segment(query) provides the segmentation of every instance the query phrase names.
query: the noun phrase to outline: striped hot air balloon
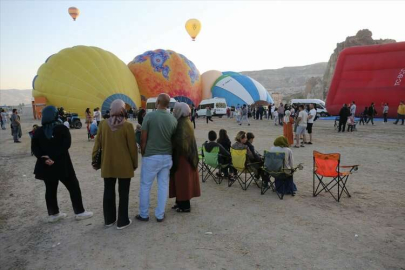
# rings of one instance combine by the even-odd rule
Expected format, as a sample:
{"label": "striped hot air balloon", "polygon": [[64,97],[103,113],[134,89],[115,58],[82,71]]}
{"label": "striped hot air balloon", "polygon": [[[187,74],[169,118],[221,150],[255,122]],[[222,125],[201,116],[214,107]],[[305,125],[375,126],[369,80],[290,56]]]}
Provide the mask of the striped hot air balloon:
{"label": "striped hot air balloon", "polygon": [[228,106],[233,106],[245,104],[250,105],[260,101],[268,103],[273,103],[273,101],[267,90],[260,83],[253,79],[247,76],[234,72],[223,72],[223,75],[216,80],[212,87],[212,97],[216,97],[225,98]]}
{"label": "striped hot air balloon", "polygon": [[68,10],[69,15],[73,18],[74,22],[79,15],[80,14],[80,10],[78,8],[74,7],[70,7]]}

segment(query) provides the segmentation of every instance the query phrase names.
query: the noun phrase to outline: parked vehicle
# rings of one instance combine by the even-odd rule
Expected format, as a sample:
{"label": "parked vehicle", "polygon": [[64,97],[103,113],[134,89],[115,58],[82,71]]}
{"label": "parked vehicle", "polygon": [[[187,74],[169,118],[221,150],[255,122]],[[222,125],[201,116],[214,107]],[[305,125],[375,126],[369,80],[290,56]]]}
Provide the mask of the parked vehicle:
{"label": "parked vehicle", "polygon": [[[147,99],[146,106],[146,113],[148,113],[156,110],[156,104],[157,98],[155,97],[156,98],[151,98]],[[167,110],[169,112],[173,110],[174,106],[177,101],[173,98],[171,98],[170,101],[169,106]]]}
{"label": "parked vehicle", "polygon": [[77,113],[67,113],[64,115],[64,119],[62,118],[63,121],[67,120],[70,126],[70,128],[81,129],[82,127],[82,123]]}
{"label": "parked vehicle", "polygon": [[314,104],[318,115],[322,117],[325,117],[330,115],[327,111],[326,109],[325,102],[319,99],[292,99],[291,102],[292,105],[305,105]]}
{"label": "parked vehicle", "polygon": [[213,116],[217,116],[221,118],[222,118],[223,115],[226,115],[227,104],[225,99],[223,98],[212,98],[210,99],[206,99],[201,101],[200,104],[197,109],[197,114],[200,116],[206,116],[206,108],[210,106],[212,113]]}

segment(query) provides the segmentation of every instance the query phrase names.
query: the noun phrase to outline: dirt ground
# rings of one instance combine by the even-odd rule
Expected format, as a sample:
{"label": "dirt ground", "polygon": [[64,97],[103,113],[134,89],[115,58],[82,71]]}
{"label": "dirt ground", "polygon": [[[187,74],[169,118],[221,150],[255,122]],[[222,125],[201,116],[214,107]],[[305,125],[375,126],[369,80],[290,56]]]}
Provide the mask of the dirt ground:
{"label": "dirt ground", "polygon": [[[314,127],[314,145],[293,150],[296,163],[304,163],[304,170],[298,171],[294,179],[299,191],[295,197],[287,196],[281,201],[272,191],[260,196],[260,191],[255,185],[244,191],[236,184],[229,189],[225,183],[218,185],[211,180],[201,184],[202,196],[192,200],[192,212],[188,214],[177,213],[170,209],[175,200],[170,199],[167,205],[166,220],[161,224],[152,219],[144,224],[134,220],[132,225],[123,231],[104,227],[102,209],[103,183],[99,172],[94,172],[89,164],[93,142],[87,142],[86,128],[71,130],[73,141],[70,153],[81,185],[84,203],[87,210],[94,212],[94,218],[82,221],[75,221],[68,193],[61,183],[59,190],[60,209],[68,214],[68,218],[56,224],[45,223],[47,213],[44,197],[44,184],[32,176],[35,160],[30,154],[30,141],[27,133],[35,121],[23,117],[23,144],[14,144],[10,135],[10,129],[0,131],[0,269],[405,269],[405,179],[403,171],[405,167],[405,127],[377,122],[375,126],[361,126],[356,133],[337,133],[333,127],[333,121],[317,120]],[[359,171],[349,179],[348,187],[353,197],[344,197],[339,204],[327,193],[312,197],[312,150],[342,153],[343,165],[360,164]],[[251,126],[238,126],[233,119],[216,119],[207,125],[202,118],[197,121],[196,135],[199,146],[205,141],[209,130],[227,129],[231,139],[242,129],[256,134],[255,145],[260,152],[271,147],[275,138],[282,133],[282,128],[274,126],[273,122],[252,120]],[[138,196],[140,173],[139,168],[131,184],[129,213],[132,218],[138,213]],[[154,185],[151,201],[151,212],[156,204],[156,186]]]}

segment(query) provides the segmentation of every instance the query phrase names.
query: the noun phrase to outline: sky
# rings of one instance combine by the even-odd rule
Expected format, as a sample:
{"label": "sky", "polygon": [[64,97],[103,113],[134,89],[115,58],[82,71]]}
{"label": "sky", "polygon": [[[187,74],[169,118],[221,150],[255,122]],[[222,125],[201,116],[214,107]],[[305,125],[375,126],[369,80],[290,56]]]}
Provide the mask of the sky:
{"label": "sky", "polygon": [[[65,48],[80,45],[96,46],[113,53],[125,63],[132,61],[134,57],[148,50],[163,49],[173,50],[184,55],[195,64],[201,73],[213,69],[223,71],[245,71],[280,68],[288,66],[299,66],[328,61],[338,42],[344,41],[347,36],[355,35],[359,29],[371,29],[374,39],[389,38],[405,42],[405,30],[403,22],[405,2],[395,1],[212,1],[26,1],[0,1],[0,89],[31,89],[32,80],[41,64],[51,55]],[[185,22],[191,18],[197,18],[202,23],[202,30],[194,43],[185,31]],[[71,5],[80,9],[80,15],[76,22],[71,19],[67,11]]]}

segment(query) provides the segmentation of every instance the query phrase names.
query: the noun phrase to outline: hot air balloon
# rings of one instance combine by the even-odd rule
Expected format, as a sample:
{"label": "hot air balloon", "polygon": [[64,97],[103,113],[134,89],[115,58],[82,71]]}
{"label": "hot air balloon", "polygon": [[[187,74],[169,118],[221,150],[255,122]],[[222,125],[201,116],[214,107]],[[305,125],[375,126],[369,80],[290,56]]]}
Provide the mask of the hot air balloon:
{"label": "hot air balloon", "polygon": [[128,65],[135,77],[139,87],[140,93],[146,99],[153,97],[157,97],[160,93],[164,92],[179,101],[185,102],[189,104],[193,104],[197,106],[201,100],[201,76],[195,64],[183,55],[170,50],[157,49],[159,50],[149,51],[135,57]]}
{"label": "hot air balloon", "polygon": [[112,53],[96,47],[82,46],[76,46],[64,49],[48,58],[45,63],[41,65],[33,82],[33,94],[34,98],[44,97],[47,101],[47,105],[62,106],[67,111],[84,116],[85,108],[94,108],[99,107],[103,114],[109,109],[112,102],[117,99],[125,101],[127,109],[141,106],[141,98],[139,92],[137,83],[128,67],[117,57]]}
{"label": "hot air balloon", "polygon": [[195,40],[195,39],[199,33],[201,29],[201,23],[196,19],[191,19],[187,21],[185,25],[186,30],[191,37],[194,42]]}
{"label": "hot air balloon", "polygon": [[79,16],[80,12],[78,8],[74,7],[70,7],[68,10],[69,15],[73,18],[74,22],[78,16]]}

